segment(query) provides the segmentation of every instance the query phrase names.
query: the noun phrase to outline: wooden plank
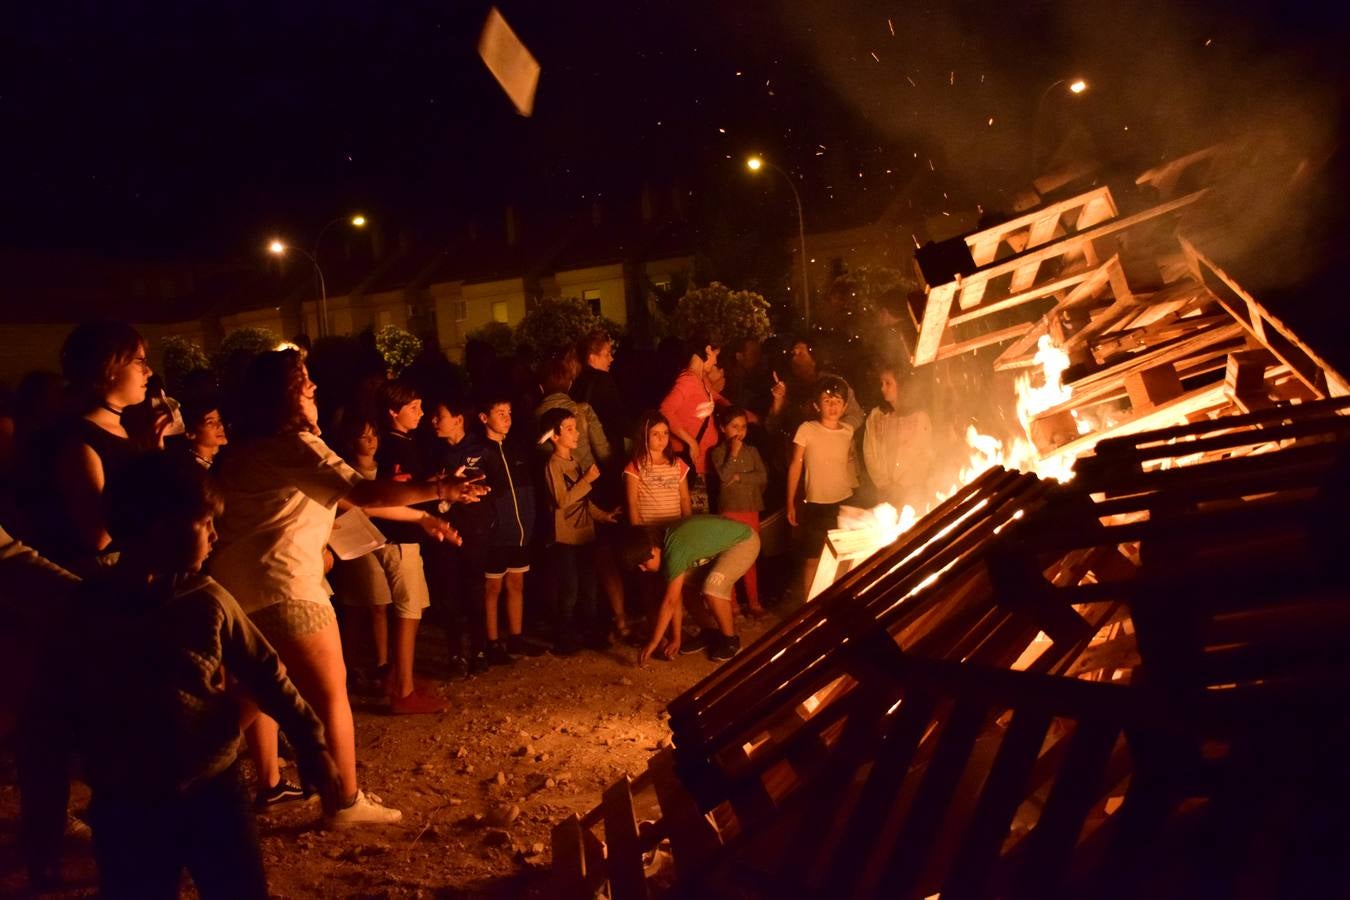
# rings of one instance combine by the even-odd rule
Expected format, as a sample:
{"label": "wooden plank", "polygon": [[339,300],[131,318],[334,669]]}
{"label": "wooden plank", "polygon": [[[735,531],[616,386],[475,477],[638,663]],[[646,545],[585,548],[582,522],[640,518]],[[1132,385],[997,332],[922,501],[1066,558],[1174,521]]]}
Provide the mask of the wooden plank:
{"label": "wooden plank", "polygon": [[948,325],[955,326],[1036,300],[1045,298],[1065,290],[1072,288],[1090,275],[1090,270],[1082,270],[1037,287],[990,303],[984,304],[974,309],[949,317]]}
{"label": "wooden plank", "polygon": [[[1030,249],[972,274],[969,278],[989,280],[1013,272],[1033,262],[1037,264],[1072,253],[1083,253],[1092,261],[1091,242],[1158,217],[1178,211],[1200,199],[1207,191],[1201,190],[1122,219],[1110,220],[1083,231],[1068,235],[1043,247]],[[960,283],[960,279],[931,288],[913,360],[914,365],[923,365],[933,361],[942,342],[955,293]]]}
{"label": "wooden plank", "polygon": [[559,882],[562,896],[571,900],[580,900],[586,896],[586,863],[580,819],[576,813],[572,813],[553,826],[551,839],[552,855],[552,869]]}
{"label": "wooden plank", "polygon": [[[1180,241],[1198,276],[1230,314],[1269,349],[1321,398],[1350,395],[1350,386],[1345,377],[1297,337],[1282,321],[1275,317],[1227,273],[1183,236]],[[1245,311],[1252,317],[1250,321],[1238,311],[1239,306],[1245,306]],[[1270,330],[1278,334],[1278,341]]]}
{"label": "wooden plank", "polygon": [[679,780],[675,771],[674,753],[668,749],[659,752],[649,760],[648,767],[661,809],[663,822],[669,835],[677,877],[698,872],[722,845],[717,832]]}
{"label": "wooden plank", "polygon": [[1065,215],[1088,207],[1094,203],[1106,203],[1108,208],[1114,209],[1115,205],[1109,187],[1104,185],[1071,198],[1046,206],[1036,208],[1020,216],[995,225],[989,228],[966,237],[966,242],[971,249],[973,255],[977,244],[985,244],[996,236],[999,242],[1006,240],[1006,236],[1018,231],[1031,228],[1036,222],[1052,215],[1056,220]]}
{"label": "wooden plank", "polygon": [[953,358],[982,348],[1014,339],[1022,335],[1031,326],[1028,324],[1018,324],[962,341],[941,347],[936,358],[938,360]]}
{"label": "wooden plank", "polygon": [[1088,811],[1099,801],[1105,767],[1120,731],[1119,725],[1107,722],[1085,721],[1079,723],[1070,743],[1069,750],[1036,826],[1027,838],[1019,861],[1019,870],[1013,884],[1012,897],[1038,898],[1055,895]]}
{"label": "wooden plank", "polygon": [[941,891],[945,900],[982,900],[992,894],[987,882],[1004,840],[1010,829],[1013,817],[1024,796],[1028,779],[1044,741],[1051,719],[1047,713],[1037,711],[1016,710],[993,764],[977,805]]}
{"label": "wooden plank", "polygon": [[641,846],[633,804],[630,779],[625,775],[604,792],[601,805],[604,811],[605,840],[607,848],[607,868],[612,897],[616,900],[645,900],[648,896]]}
{"label": "wooden plank", "polygon": [[947,321],[958,285],[956,281],[934,287],[929,290],[912,362],[916,366],[926,364],[934,360],[947,326]]}
{"label": "wooden plank", "polygon": [[1089,450],[1102,440],[1147,431],[1175,423],[1197,413],[1227,405],[1222,382],[1193,390],[1142,414],[1126,419],[1103,431],[1093,432],[1054,448],[1056,453],[1067,453],[1077,456]]}
{"label": "wooden plank", "polygon": [[1123,381],[1134,413],[1141,413],[1173,400],[1185,393],[1174,365],[1167,364],[1130,372]]}

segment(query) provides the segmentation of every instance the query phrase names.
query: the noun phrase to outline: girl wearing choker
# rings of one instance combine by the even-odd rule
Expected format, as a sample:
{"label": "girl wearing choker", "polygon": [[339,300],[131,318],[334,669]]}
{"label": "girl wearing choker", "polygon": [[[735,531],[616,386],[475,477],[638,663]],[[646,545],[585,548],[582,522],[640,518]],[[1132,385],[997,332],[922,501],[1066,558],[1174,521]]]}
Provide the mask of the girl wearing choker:
{"label": "girl wearing choker", "polygon": [[144,401],[151,373],[144,340],[134,327],[119,322],[105,321],[80,324],[68,336],[61,350],[62,371],[67,381],[74,416],[58,426],[44,455],[42,489],[30,511],[34,525],[33,543],[40,552],[76,574],[87,575],[111,560],[111,539],[106,528],[101,497],[104,486],[137,455],[136,446],[123,423],[123,411]]}

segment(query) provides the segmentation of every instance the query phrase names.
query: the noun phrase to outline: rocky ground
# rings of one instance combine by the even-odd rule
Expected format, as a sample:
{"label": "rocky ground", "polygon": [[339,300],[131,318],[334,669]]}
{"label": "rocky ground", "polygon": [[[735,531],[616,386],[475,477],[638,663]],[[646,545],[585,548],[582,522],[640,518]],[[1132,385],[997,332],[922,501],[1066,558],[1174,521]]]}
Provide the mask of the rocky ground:
{"label": "rocky ground", "polygon": [[[277,897],[548,897],[549,834],[553,824],[572,812],[584,813],[598,804],[603,789],[625,774],[644,771],[648,757],[671,739],[665,720],[665,705],[716,667],[700,654],[635,667],[635,650],[619,646],[605,653],[587,651],[573,658],[526,658],[468,681],[431,682],[452,704],[448,713],[432,716],[392,717],[375,702],[354,698],[362,785],[405,813],[401,826],[330,834],[314,827],[318,807],[301,807],[274,814],[262,821],[263,851],[272,890]],[[17,798],[10,769],[0,783],[0,896],[23,896],[23,881],[15,847]],[[53,897],[85,897],[94,894],[94,873],[87,847],[73,840],[66,876],[69,887]],[[433,677],[443,665],[433,627],[427,626],[421,649],[424,670]],[[770,620],[740,620],[744,641],[751,641],[770,626]],[[639,809],[639,817],[656,817],[656,811]]]}

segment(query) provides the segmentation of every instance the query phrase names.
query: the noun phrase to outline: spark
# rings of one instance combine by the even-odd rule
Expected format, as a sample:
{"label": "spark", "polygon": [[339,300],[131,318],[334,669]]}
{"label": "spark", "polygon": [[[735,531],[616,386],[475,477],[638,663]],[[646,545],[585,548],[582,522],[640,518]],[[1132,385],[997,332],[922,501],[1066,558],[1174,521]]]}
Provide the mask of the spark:
{"label": "spark", "polygon": [[954,70],[949,72],[949,86],[954,86]]}
{"label": "spark", "polygon": [[991,116],[988,120],[987,124],[991,127],[994,123],[994,117]]}
{"label": "spark", "polygon": [[736,77],[741,77],[743,73],[741,72],[743,71],[736,71],[735,74]]}
{"label": "spark", "polygon": [[725,128],[721,128],[719,127],[718,129],[719,133],[723,134],[727,133]]}
{"label": "spark", "polygon": [[912,87],[917,88],[917,84],[915,82],[910,76],[906,75],[906,79]]}
{"label": "spark", "polygon": [[888,27],[891,35],[893,38],[895,35],[895,31],[894,26],[892,21],[889,17],[887,20]]}
{"label": "spark", "polygon": [[870,54],[874,60],[875,61],[879,63],[880,61],[879,57],[878,56],[874,50]]}
{"label": "spark", "polygon": [[1207,39],[1205,42],[1204,46],[1209,47],[1212,43],[1212,39]]}
{"label": "spark", "polygon": [[927,161],[930,171],[934,171],[935,173],[935,167],[930,158]]}

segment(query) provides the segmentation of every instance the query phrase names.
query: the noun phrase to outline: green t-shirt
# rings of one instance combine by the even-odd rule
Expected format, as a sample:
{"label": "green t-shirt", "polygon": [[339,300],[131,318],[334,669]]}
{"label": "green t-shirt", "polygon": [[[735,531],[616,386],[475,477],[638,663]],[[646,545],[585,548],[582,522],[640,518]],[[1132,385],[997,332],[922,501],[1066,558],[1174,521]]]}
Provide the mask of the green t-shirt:
{"label": "green t-shirt", "polygon": [[695,515],[667,529],[662,554],[662,571],[668,582],[691,569],[702,565],[734,545],[749,538],[753,532],[748,525],[719,516],[711,515]]}

